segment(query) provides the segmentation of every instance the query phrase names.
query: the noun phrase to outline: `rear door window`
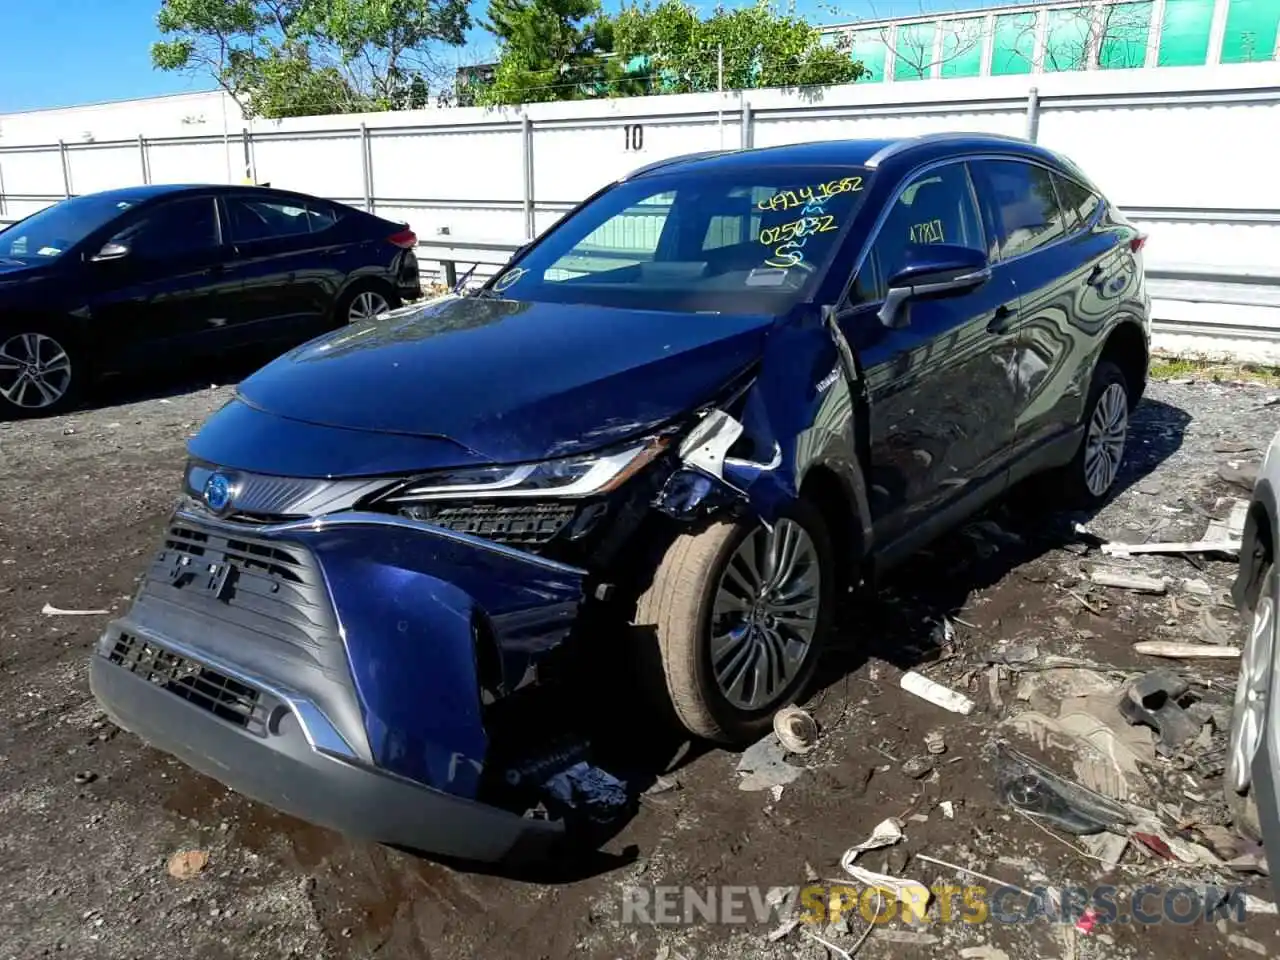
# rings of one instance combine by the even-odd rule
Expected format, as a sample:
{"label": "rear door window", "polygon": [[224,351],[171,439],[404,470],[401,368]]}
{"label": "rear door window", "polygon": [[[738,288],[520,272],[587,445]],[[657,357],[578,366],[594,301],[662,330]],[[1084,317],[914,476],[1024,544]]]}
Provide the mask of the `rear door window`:
{"label": "rear door window", "polygon": [[902,190],[888,212],[855,281],[853,295],[855,303],[883,299],[887,283],[904,265],[910,247],[938,243],[959,245],[982,251],[986,248],[981,222],[966,164],[956,162],[932,169],[912,179]]}
{"label": "rear door window", "polygon": [[131,258],[150,261],[179,260],[211,253],[219,246],[220,240],[215,201],[212,197],[178,199],[161,203],[143,213],[140,217],[111,238],[109,242],[128,245]]}
{"label": "rear door window", "polygon": [[308,207],[304,204],[291,200],[228,196],[226,200],[232,242],[241,243],[305,236],[312,232]]}
{"label": "rear door window", "polygon": [[1017,160],[980,161],[980,167],[990,189],[1000,231],[1000,257],[1007,259],[1025,254],[1063,237],[1067,231],[1067,219],[1059,205],[1052,174],[1046,167]]}
{"label": "rear door window", "polygon": [[1076,230],[1091,220],[1101,201],[1099,197],[1088,188],[1067,177],[1054,174],[1053,177],[1059,202],[1066,216],[1068,229]]}

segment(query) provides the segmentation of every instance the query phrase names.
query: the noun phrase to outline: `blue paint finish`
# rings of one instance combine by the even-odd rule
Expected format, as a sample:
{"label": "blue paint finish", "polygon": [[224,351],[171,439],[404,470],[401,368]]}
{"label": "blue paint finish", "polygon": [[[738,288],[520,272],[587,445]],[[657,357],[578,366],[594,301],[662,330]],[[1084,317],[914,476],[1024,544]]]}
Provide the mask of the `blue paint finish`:
{"label": "blue paint finish", "polygon": [[501,651],[503,676],[516,683],[529,668],[564,639],[577,613],[582,587],[580,575],[530,556],[526,560],[482,545],[450,539],[424,524],[336,526],[290,533],[314,553],[324,571],[339,618],[374,760],[380,767],[461,796],[474,796],[489,744],[480,711],[480,689],[471,623],[478,617],[488,621]]}
{"label": "blue paint finish", "polygon": [[372,321],[335,332],[279,358],[239,385],[239,396],[250,406],[289,420],[358,431],[394,433],[409,437],[446,437],[494,463],[515,463],[596,450],[640,434],[685,412],[758,357],[771,317],[680,313],[471,298],[435,302],[394,321]]}
{"label": "blue paint finish", "polygon": [[237,398],[213,414],[188,444],[188,452],[195,458],[224,467],[287,477],[343,477],[414,473],[438,468],[486,464],[485,458],[446,438],[408,436],[325,426],[284,418],[264,412]]}

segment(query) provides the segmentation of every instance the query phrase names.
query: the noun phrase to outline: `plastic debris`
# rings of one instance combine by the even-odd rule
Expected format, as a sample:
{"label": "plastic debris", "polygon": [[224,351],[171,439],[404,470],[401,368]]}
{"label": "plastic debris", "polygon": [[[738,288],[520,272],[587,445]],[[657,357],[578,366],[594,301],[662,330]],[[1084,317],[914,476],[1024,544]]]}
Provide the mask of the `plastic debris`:
{"label": "plastic debris", "polygon": [[1141,641],[1133,645],[1134,651],[1140,654],[1175,659],[1197,659],[1214,658],[1225,659],[1236,658],[1241,655],[1241,649],[1236,646],[1172,642],[1166,641]]}
{"label": "plastic debris", "polygon": [[955,815],[954,802],[949,800],[939,802],[939,806],[945,819],[954,819]]}
{"label": "plastic debris", "polygon": [[1146,848],[1164,859],[1172,861],[1176,859],[1168,844],[1160,837],[1153,834],[1137,831],[1132,832],[1132,838]]}
{"label": "plastic debris", "polygon": [[926,734],[924,738],[924,742],[927,750],[930,755],[940,755],[946,752],[946,741],[942,730],[933,730]]}
{"label": "plastic debris", "polygon": [[678,779],[658,776],[653,783],[644,792],[643,796],[653,796],[682,789],[682,785]]}
{"label": "plastic debris", "polygon": [[1264,900],[1252,894],[1244,893],[1243,898],[1247,914],[1268,915],[1277,915],[1280,911],[1276,903]]}
{"label": "plastic debris", "polygon": [[942,685],[935,682],[915,671],[907,671],[902,676],[900,684],[903,689],[937,706],[962,715],[969,715],[975,707],[974,702],[967,697]]}
{"label": "plastic debris", "polygon": [[56,607],[46,602],[42,609],[42,614],[50,616],[81,616],[108,615],[111,611],[107,609],[65,609]]}
{"label": "plastic debris", "polygon": [[939,944],[942,940],[937,935],[882,927],[876,931],[875,939],[879,941],[920,946],[933,946]]}
{"label": "plastic debris", "polygon": [[771,733],[744,751],[737,765],[737,772],[744,776],[739,785],[740,790],[752,792],[764,791],[776,786],[782,786],[794,782],[802,773],[801,769],[785,762],[786,749],[778,740],[775,735]]}
{"label": "plastic debris", "polygon": [[582,761],[556,774],[543,785],[545,790],[558,801],[573,809],[582,809],[592,820],[605,821],[612,819],[628,805],[629,798],[625,784],[604,770]]}
{"label": "plastic debris", "polygon": [[1159,736],[1157,751],[1166,756],[1174,755],[1189,740],[1198,734],[1203,724],[1191,716],[1177,701],[1190,691],[1186,681],[1166,670],[1153,670],[1136,680],[1127,688],[1119,706],[1120,712],[1130,724],[1147,726]]}
{"label": "plastic debris", "polygon": [[193,879],[200,874],[207,864],[209,859],[208,853],[202,850],[187,850],[174,853],[167,862],[167,870],[169,875],[175,879],[184,881]]}
{"label": "plastic debris", "polygon": [[773,729],[778,740],[788,753],[801,755],[809,752],[816,746],[819,732],[816,722],[808,712],[796,706],[787,706],[778,711],[773,717]]}
{"label": "plastic debris", "polygon": [[798,919],[793,918],[784,921],[776,928],[767,935],[766,939],[771,942],[776,942],[786,937],[799,926],[801,921]]}
{"label": "plastic debris", "polygon": [[917,880],[897,877],[872,871],[853,863],[846,864],[842,857],[842,866],[850,876],[864,886],[881,891],[887,895],[892,895],[902,906],[903,919],[921,920],[925,917],[931,896],[929,888]]}
{"label": "plastic debris", "polygon": [[1007,952],[989,944],[984,944],[978,946],[962,948],[959,952],[959,956],[965,960],[1010,960]]}
{"label": "plastic debris", "polygon": [[1185,542],[1178,542],[1131,544],[1112,541],[1104,544],[1101,549],[1104,554],[1116,557],[1125,557],[1135,554],[1147,553],[1164,554],[1187,553],[1215,553],[1238,554],[1242,544],[1239,539],[1222,539]]}
{"label": "plastic debris", "polygon": [[896,844],[904,839],[902,820],[895,818],[886,818],[877,825],[867,839],[849,848],[843,855],[840,862],[841,868],[847,872],[861,853],[871,850],[882,848]]}
{"label": "plastic debris", "polygon": [[1227,938],[1229,943],[1250,951],[1264,957],[1268,956],[1268,950],[1262,943],[1247,937],[1237,934],[1230,934]]}
{"label": "plastic debris", "polygon": [[1127,836],[1107,832],[1081,837],[1079,842],[1085,850],[1095,857],[1109,870],[1114,869],[1119,863],[1128,847],[1129,840]]}
{"label": "plastic debris", "polygon": [[1091,906],[1084,910],[1080,917],[1075,924],[1076,929],[1086,935],[1092,932],[1093,928],[1099,919],[1099,913]]}
{"label": "plastic debris", "polygon": [[928,757],[911,757],[901,765],[901,773],[912,779],[922,779],[934,770],[934,761]]}
{"label": "plastic debris", "polygon": [[1132,818],[1125,807],[1097,792],[1067,780],[1041,764],[1011,748],[1006,742],[997,745],[999,787],[1005,799],[1013,808],[1033,817],[1047,821],[1072,834],[1085,835],[1133,823]]}
{"label": "plastic debris", "polygon": [[1108,570],[1099,569],[1092,572],[1090,578],[1093,583],[1101,586],[1129,590],[1142,593],[1161,595],[1167,592],[1167,584],[1162,580],[1147,576],[1139,575],[1128,575]]}

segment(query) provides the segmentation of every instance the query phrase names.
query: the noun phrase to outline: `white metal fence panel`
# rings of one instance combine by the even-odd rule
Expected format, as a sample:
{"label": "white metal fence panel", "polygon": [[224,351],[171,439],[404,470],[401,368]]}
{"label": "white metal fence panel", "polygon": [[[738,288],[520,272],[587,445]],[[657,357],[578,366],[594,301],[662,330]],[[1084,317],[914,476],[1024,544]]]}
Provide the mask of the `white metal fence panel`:
{"label": "white metal fence panel", "polygon": [[131,185],[145,182],[139,145],[135,143],[85,146],[67,150],[71,192],[75,194],[93,193],[125,185]]}
{"label": "white metal fence panel", "polygon": [[59,148],[55,144],[52,148],[36,149],[26,149],[0,154],[0,177],[6,197],[55,200],[64,197],[65,186]]}
{"label": "white metal fence panel", "polygon": [[[252,147],[253,168],[258,181],[314,195],[362,203],[364,195],[362,144],[358,133],[348,131],[304,136],[269,134],[255,138]],[[244,167],[243,144],[238,137],[234,144],[238,159],[236,170],[241,176]]]}
{"label": "white metal fence panel", "polygon": [[[1227,343],[1280,338],[1280,184],[1272,173],[1271,131],[1280,129],[1280,80],[1273,63],[1192,68],[1078,72],[835,87],[540,104],[520,108],[439,110],[250,122],[227,119],[222,136],[209,136],[216,116],[182,115],[203,136],[153,138],[140,145],[123,142],[128,132],[112,131],[121,142],[83,143],[87,107],[68,119],[64,145],[0,146],[0,219],[20,217],[63,197],[66,191],[81,193],[142,182],[241,182],[248,166],[257,181],[341,200],[408,223],[433,250],[421,251],[425,269],[452,256],[464,269],[477,260],[466,240],[514,243],[545,230],[593,190],[647,163],[690,152],[851,137],[900,137],[945,130],[1024,135],[1072,156],[1150,236],[1146,260],[1153,273],[1157,320],[1187,336]],[[479,276],[500,262],[499,245],[486,247]],[[1246,277],[1240,271],[1254,265],[1266,269]]]}
{"label": "white metal fence panel", "polygon": [[430,126],[371,132],[372,188],[378,198],[447,201],[507,201],[520,204],[523,194],[523,149],[520,124],[493,124],[437,130]]}
{"label": "white metal fence panel", "polygon": [[[240,145],[233,140],[201,139],[197,140],[170,140],[150,141],[147,145],[150,182],[174,184],[226,183],[235,180],[233,172],[240,164],[232,159]],[[140,182],[135,174],[126,182],[117,184],[122,187]]]}

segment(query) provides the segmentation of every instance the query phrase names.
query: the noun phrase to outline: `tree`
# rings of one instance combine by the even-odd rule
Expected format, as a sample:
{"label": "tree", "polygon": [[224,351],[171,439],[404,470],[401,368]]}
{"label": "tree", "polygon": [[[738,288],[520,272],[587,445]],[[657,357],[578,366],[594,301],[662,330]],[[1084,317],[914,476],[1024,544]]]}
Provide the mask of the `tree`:
{"label": "tree", "polygon": [[[893,69],[896,79],[926,79],[932,76],[936,65],[945,75],[948,64],[965,57],[982,46],[985,37],[983,19],[979,17],[937,19],[896,25],[896,37],[893,25],[881,24],[874,28],[880,43],[894,51]],[[849,16],[836,4],[824,3],[819,6],[835,17],[843,19]],[[874,3],[868,3],[873,18],[879,18]],[[924,16],[928,13],[922,1],[918,15]]]}
{"label": "tree", "polygon": [[602,14],[595,0],[491,0],[488,28],[501,39],[501,53],[492,81],[476,94],[476,102],[492,104],[718,90],[722,64],[724,89],[853,83],[864,71],[844,50],[823,44],[818,30],[794,14],[781,15],[767,2],[731,11],[719,8],[705,20],[684,0],[661,0],[656,6],[629,4],[612,17]]}
{"label": "tree", "polygon": [[475,101],[482,105],[579,99],[594,94],[591,86],[599,77],[602,70],[602,55],[608,52],[610,32],[598,0],[490,0],[485,28],[499,39],[502,51],[491,82],[475,91]]}
{"label": "tree", "polygon": [[159,69],[207,74],[236,101],[245,115],[273,117],[379,109],[400,109],[428,102],[428,83],[448,73],[432,54],[439,45],[461,46],[471,22],[466,0],[163,0],[156,23],[164,38],[151,47],[152,63]]}

